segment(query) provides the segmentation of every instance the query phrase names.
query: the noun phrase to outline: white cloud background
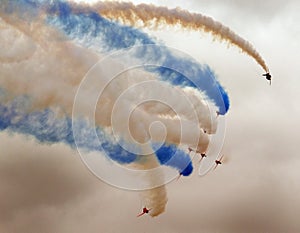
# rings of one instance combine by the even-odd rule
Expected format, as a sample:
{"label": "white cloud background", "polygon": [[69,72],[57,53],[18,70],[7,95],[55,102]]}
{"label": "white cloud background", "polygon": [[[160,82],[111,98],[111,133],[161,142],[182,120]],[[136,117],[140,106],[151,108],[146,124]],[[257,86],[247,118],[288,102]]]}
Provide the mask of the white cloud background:
{"label": "white cloud background", "polygon": [[167,186],[169,199],[167,210],[163,215],[153,219],[147,216],[140,218],[135,217],[142,206],[137,193],[113,188],[96,179],[81,162],[76,152],[62,145],[40,145],[22,136],[0,133],[0,218],[1,232],[20,232],[24,233],[53,232],[59,233],[100,232],[185,232],[189,233],[200,232],[206,233],[219,232],[225,233],[242,232],[298,232],[300,228],[299,218],[300,210],[299,165],[298,146],[300,135],[300,127],[298,121],[300,114],[299,104],[300,94],[298,90],[300,69],[299,64],[300,45],[299,10],[300,4],[297,0],[281,1],[244,1],[240,0],[206,1],[158,1],[163,5],[180,7],[211,16],[227,25],[252,43],[262,55],[269,66],[274,79],[271,88],[261,76],[262,70],[251,58],[232,47],[228,48],[226,44],[212,41],[211,37],[202,33],[182,32],[172,30],[154,33],[168,45],[181,49],[213,67],[222,83],[228,91],[231,99],[231,108],[227,117],[227,131],[224,149],[229,158],[228,163],[218,168],[215,172],[201,178],[195,174],[188,178],[183,178]]}

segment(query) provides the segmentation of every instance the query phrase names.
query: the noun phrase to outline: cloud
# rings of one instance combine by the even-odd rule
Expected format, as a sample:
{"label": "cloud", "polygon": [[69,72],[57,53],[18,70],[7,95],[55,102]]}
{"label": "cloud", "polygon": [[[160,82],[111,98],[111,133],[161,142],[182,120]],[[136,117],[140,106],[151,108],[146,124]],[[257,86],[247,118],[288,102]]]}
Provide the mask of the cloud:
{"label": "cloud", "polygon": [[15,219],[22,221],[19,217],[22,215],[28,219],[35,216],[37,211],[37,213],[42,212],[46,215],[64,206],[68,206],[77,201],[91,191],[94,183],[99,181],[91,175],[80,161],[77,154],[61,145],[56,145],[51,147],[39,145],[34,142],[25,140],[21,136],[6,137],[8,135],[1,133],[0,166],[0,179],[1,185],[0,190],[0,202],[1,210],[0,217],[2,224]]}

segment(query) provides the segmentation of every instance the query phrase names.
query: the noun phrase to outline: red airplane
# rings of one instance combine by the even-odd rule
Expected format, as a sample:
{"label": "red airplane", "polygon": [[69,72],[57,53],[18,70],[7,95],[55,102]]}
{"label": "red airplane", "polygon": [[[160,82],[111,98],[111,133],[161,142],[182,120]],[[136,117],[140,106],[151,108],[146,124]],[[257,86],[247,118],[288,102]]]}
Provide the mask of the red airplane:
{"label": "red airplane", "polygon": [[201,158],[200,157],[200,162],[204,157],[208,157],[207,156],[206,154],[201,152],[200,150],[196,150],[196,153],[199,154],[200,154]]}
{"label": "red airplane", "polygon": [[222,164],[224,162],[222,160],[224,156],[223,154],[220,159],[216,160],[215,159],[215,164],[214,171],[217,167],[217,166]]}
{"label": "red airplane", "polygon": [[151,209],[146,209],[148,208],[144,207],[142,213],[138,214],[137,217],[139,217],[145,214],[148,214]]}
{"label": "red airplane", "polygon": [[215,164],[214,171],[217,167],[217,166],[222,164],[223,163],[222,160],[224,156],[223,154],[219,160],[215,160]]}
{"label": "red airplane", "polygon": [[204,153],[200,153],[201,158],[200,158],[199,162],[201,162],[203,158],[207,157],[208,156]]}
{"label": "red airplane", "polygon": [[[200,161],[205,157],[207,157],[205,153],[203,153],[199,150],[196,150],[196,151],[189,147],[188,148],[190,154],[192,151],[195,151],[196,154],[200,154],[201,158]],[[179,178],[181,176],[180,174]],[[178,177],[177,179],[179,179]]]}

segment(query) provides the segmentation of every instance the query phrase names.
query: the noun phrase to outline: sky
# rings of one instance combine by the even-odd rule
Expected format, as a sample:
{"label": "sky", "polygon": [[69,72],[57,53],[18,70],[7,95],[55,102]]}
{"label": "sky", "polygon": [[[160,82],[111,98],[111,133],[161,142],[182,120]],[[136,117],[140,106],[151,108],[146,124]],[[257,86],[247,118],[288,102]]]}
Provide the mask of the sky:
{"label": "sky", "polygon": [[201,62],[207,63],[217,74],[218,78],[229,94],[231,106],[226,117],[226,133],[223,151],[227,158],[227,162],[202,178],[195,173],[189,177],[184,177],[167,185],[168,201],[166,212],[155,218],[147,216],[135,218],[143,206],[140,200],[138,192],[119,189],[106,184],[94,176],[83,164],[77,152],[62,144],[46,145],[24,136],[5,132],[0,132],[0,226],[1,232],[18,232],[29,233],[48,232],[65,233],[128,232],[217,233],[256,233],[260,232],[285,233],[294,233],[300,230],[298,218],[300,211],[299,160],[297,146],[300,135],[300,127],[298,123],[300,112],[298,101],[300,97],[298,89],[300,68],[298,64],[300,51],[299,0],[280,1],[247,1],[237,0],[215,1],[133,1],[159,4],[171,7],[179,7],[210,16],[226,25],[251,42],[264,58],[269,66],[273,79],[271,87],[261,76],[263,72],[253,59],[242,53],[236,48],[219,41],[214,41],[211,36],[201,32],[190,32],[173,29],[154,31],[145,30],[170,46],[188,53]]}

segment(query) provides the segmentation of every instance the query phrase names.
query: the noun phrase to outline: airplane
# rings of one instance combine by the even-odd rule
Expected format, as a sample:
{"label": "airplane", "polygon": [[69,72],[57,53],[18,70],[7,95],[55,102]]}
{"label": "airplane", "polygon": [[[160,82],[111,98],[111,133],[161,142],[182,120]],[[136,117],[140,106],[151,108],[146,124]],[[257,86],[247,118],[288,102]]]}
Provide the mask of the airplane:
{"label": "airplane", "polygon": [[270,85],[271,85],[271,77],[272,77],[270,73],[268,72],[265,74],[262,75],[265,76],[267,80],[269,80],[270,81]]}
{"label": "airplane", "polygon": [[194,151],[197,153],[195,154],[200,154],[201,158],[200,161],[205,157],[207,157],[206,154],[199,150]]}
{"label": "airplane", "polygon": [[[207,157],[207,155],[201,151],[199,150],[195,150],[189,147],[188,148],[189,153],[193,152],[193,150],[196,154],[200,154],[201,157],[199,162],[201,162],[201,160],[205,157]],[[178,180],[180,178],[181,174],[178,175],[180,176],[176,179]]]}
{"label": "airplane", "polygon": [[138,214],[137,217],[139,217],[145,214],[148,214],[151,209],[146,209],[148,208],[144,207],[142,213]]}
{"label": "airplane", "polygon": [[179,174],[177,178],[176,179],[177,182],[182,175],[182,173],[180,171]]}
{"label": "airplane", "polygon": [[222,164],[223,163],[222,160],[224,156],[223,154],[220,159],[216,160],[215,159],[215,164],[214,171],[217,167],[217,166]]}
{"label": "airplane", "polygon": [[204,153],[200,153],[201,157],[199,162],[201,162],[203,158],[207,157],[208,156]]}

